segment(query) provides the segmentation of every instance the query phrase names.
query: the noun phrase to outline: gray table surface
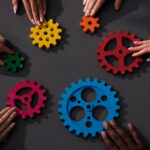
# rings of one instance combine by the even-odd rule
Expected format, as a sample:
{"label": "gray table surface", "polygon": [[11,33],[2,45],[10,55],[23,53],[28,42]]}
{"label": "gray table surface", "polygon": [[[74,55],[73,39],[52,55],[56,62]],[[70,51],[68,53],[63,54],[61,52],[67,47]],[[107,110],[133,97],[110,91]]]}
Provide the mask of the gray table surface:
{"label": "gray table surface", "polygon": [[83,10],[82,1],[78,0],[48,0],[48,10],[46,18],[53,18],[60,23],[63,29],[63,39],[56,48],[52,48],[49,52],[45,51],[41,51],[36,47],[32,45],[29,36],[31,24],[28,19],[23,8],[20,9],[18,15],[14,15],[12,8],[11,1],[5,0],[1,0],[0,5],[0,16],[1,20],[0,27],[0,33],[7,38],[8,42],[7,43],[10,48],[21,53],[26,58],[25,69],[15,74],[7,71],[1,67],[0,70],[0,95],[1,99],[0,106],[1,109],[5,107],[6,98],[6,94],[10,92],[9,87],[14,87],[16,82],[22,82],[23,79],[31,80],[35,80],[43,85],[47,90],[48,101],[46,109],[43,110],[41,115],[37,116],[33,120],[29,119],[26,120],[16,119],[16,127],[1,146],[0,150],[8,150],[12,149],[19,150],[50,150],[48,149],[57,150],[63,149],[68,150],[86,150],[107,149],[99,136],[94,139],[89,138],[85,139],[76,136],[63,127],[62,122],[58,119],[59,115],[57,112],[58,107],[57,103],[60,98],[60,94],[64,92],[65,87],[70,85],[71,82],[75,82],[80,78],[90,77],[93,78],[97,77],[101,80],[105,80],[107,83],[112,85],[114,89],[118,91],[118,95],[120,99],[120,106],[121,106],[119,122],[125,127],[128,122],[131,122],[135,124],[140,132],[144,137],[146,142],[150,143],[150,121],[149,116],[150,112],[149,89],[149,80],[150,72],[148,63],[143,63],[140,68],[132,74],[128,74],[124,77],[120,76],[115,76],[110,73],[106,73],[104,69],[99,67],[96,51],[98,43],[100,42],[103,36],[108,35],[109,32],[115,32],[118,28],[122,31],[127,30],[131,33],[133,32],[139,37],[146,40],[150,37],[150,1],[146,0],[126,0],[123,5],[120,11],[116,12],[113,8],[113,2],[107,2],[106,4],[97,15],[101,18],[101,28],[94,35],[84,34],[79,26],[79,23],[83,15],[82,8]]}

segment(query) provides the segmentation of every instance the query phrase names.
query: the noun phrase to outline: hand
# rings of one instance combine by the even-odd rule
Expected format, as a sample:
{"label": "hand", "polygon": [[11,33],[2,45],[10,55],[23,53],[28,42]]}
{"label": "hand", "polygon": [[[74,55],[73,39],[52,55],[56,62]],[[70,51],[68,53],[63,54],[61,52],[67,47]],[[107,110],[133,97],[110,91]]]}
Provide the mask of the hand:
{"label": "hand", "polygon": [[[138,46],[134,47],[131,47],[127,50],[131,50],[134,54],[131,56],[136,57],[137,57],[141,56],[145,54],[150,54],[150,40],[147,40],[143,41],[135,41],[134,44]],[[147,62],[150,62],[150,58],[149,59],[148,57]]]}
{"label": "hand", "polygon": [[[5,38],[4,37],[0,35],[0,53],[4,53],[3,52],[5,53],[12,54],[15,53],[6,46],[5,45]],[[1,59],[0,61],[0,66],[4,66],[5,65],[3,61]]]}
{"label": "hand", "polygon": [[[44,21],[44,16],[46,13],[46,0],[22,0],[24,6],[27,14],[30,21],[34,24],[40,25],[40,23]],[[12,2],[15,15],[16,14],[19,6],[19,0],[12,0]]]}
{"label": "hand", "polygon": [[16,112],[15,108],[12,108],[8,107],[4,109],[0,112],[0,142],[2,142],[2,141],[9,132],[14,128],[15,124],[14,121],[12,124],[12,122],[16,116]]}
{"label": "hand", "polygon": [[[102,7],[106,0],[84,0],[83,3],[84,6],[85,4],[84,10],[83,10],[85,14],[85,16],[94,16],[98,10]],[[119,10],[119,9],[121,5],[123,0],[115,0],[115,2],[114,6],[115,10]]]}
{"label": "hand", "polygon": [[110,123],[106,122],[103,123],[104,129],[105,127],[105,131],[102,132],[102,137],[105,143],[109,150],[148,150],[148,149],[143,143],[136,130],[132,124],[128,124],[128,129],[132,137],[132,138],[120,127],[118,125],[114,120],[111,120]]}

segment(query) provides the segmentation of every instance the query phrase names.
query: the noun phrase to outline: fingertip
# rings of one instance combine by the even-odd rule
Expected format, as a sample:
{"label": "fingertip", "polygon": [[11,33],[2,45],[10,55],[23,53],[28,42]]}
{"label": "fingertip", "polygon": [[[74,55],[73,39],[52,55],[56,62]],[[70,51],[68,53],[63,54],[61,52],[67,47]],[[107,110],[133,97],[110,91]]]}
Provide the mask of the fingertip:
{"label": "fingertip", "polygon": [[107,136],[106,132],[104,130],[102,133],[102,137],[105,139]]}

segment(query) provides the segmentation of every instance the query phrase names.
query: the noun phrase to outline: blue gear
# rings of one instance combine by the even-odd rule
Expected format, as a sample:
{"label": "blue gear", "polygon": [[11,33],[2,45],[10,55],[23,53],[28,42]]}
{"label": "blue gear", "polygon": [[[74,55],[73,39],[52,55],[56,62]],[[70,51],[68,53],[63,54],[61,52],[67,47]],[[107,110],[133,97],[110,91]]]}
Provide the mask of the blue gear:
{"label": "blue gear", "polygon": [[[103,130],[103,122],[105,121],[109,121],[120,115],[116,112],[121,107],[116,103],[120,100],[119,99],[115,97],[116,93],[116,91],[112,91],[110,85],[107,86],[104,81],[101,82],[100,83],[96,77],[93,81],[89,79],[91,78],[86,78],[86,80],[84,81],[80,79],[78,82],[78,84],[74,83],[71,84],[72,88],[66,88],[66,93],[61,95],[62,99],[63,100],[60,100],[58,104],[61,106],[58,110],[59,114],[60,112],[61,114],[59,118],[64,121],[64,127],[69,127],[69,132],[75,131],[77,136],[78,136],[82,133],[85,139],[89,134],[90,136],[95,137],[97,133],[101,134]],[[107,109],[108,113],[107,117],[103,121],[99,121],[94,118],[92,113],[93,113],[94,108],[98,107],[101,106]],[[80,107],[84,109],[85,111],[85,115],[84,119],[80,121],[73,121],[70,115],[71,110],[76,107]],[[91,102],[87,102],[82,99],[82,91],[88,88],[89,88],[93,89],[96,93],[97,94],[96,99]],[[102,98],[104,95],[107,99],[106,101],[102,100],[104,98]],[[76,97],[76,100],[74,101],[71,100],[72,97]],[[92,126],[87,126],[88,123],[92,124],[90,125]]]}

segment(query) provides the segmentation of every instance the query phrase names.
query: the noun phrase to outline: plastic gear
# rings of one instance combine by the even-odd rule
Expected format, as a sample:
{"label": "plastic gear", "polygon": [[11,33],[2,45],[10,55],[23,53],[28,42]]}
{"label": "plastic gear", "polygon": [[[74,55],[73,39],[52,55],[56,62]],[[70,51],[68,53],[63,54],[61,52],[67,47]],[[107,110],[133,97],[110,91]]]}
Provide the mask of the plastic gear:
{"label": "plastic gear", "polygon": [[83,22],[80,23],[80,26],[83,27],[83,31],[86,32],[89,30],[92,34],[93,33],[95,32],[95,28],[100,28],[100,24],[98,24],[99,18],[97,17],[98,18],[90,17],[83,16],[82,18]]}
{"label": "plastic gear", "polygon": [[36,25],[30,29],[32,33],[31,32],[30,37],[33,41],[32,40],[33,45],[37,45],[37,43],[39,48],[43,48],[45,46],[48,50],[51,46],[52,45],[56,46],[57,44],[57,40],[61,40],[61,36],[59,35],[62,31],[62,29],[57,28],[59,27],[59,23],[53,23],[53,21],[51,18],[48,22],[44,21],[40,26]]}
{"label": "plastic gear", "polygon": [[[99,55],[97,59],[99,60],[97,61],[101,61],[101,67],[106,67],[106,71],[109,72],[109,71],[113,71],[114,76],[115,75],[120,72],[123,75],[125,75],[126,71],[131,72],[133,72],[133,68],[139,68],[139,64],[137,63],[143,62],[143,59],[141,57],[135,58],[135,59],[129,66],[125,65],[125,57],[131,54],[132,54],[132,52],[128,50],[125,46],[123,46],[122,40],[123,38],[127,39],[132,42],[136,41],[140,41],[140,39],[139,38],[135,38],[135,34],[134,33],[130,34],[129,35],[128,31],[124,31],[122,34],[119,30],[115,33],[117,34],[113,34],[112,32],[109,33],[109,37],[103,37],[103,42],[99,43],[100,50],[97,50],[97,54]],[[117,42],[117,46],[114,50],[110,51],[105,51],[105,49],[107,45],[110,41],[114,40],[115,38]],[[106,57],[112,57],[110,56],[115,56],[118,60],[119,62],[119,67],[111,65],[107,60]]]}
{"label": "plastic gear", "polygon": [[6,69],[9,70],[9,69],[13,71],[14,72],[18,71],[16,70],[18,69],[22,69],[23,67],[22,61],[23,62],[24,61],[24,57],[19,57],[19,53],[15,53],[14,55],[12,54],[8,54],[8,58],[4,60],[4,61],[6,65]]}
{"label": "plastic gear", "polygon": [[[60,112],[61,114],[59,118],[64,121],[64,125],[65,127],[69,127],[69,132],[75,131],[76,135],[78,136],[82,133],[84,138],[85,138],[90,135],[93,137],[95,137],[97,133],[101,134],[103,130],[103,125],[102,125],[104,121],[109,121],[120,115],[116,112],[121,107],[116,103],[120,100],[119,99],[115,97],[116,93],[116,91],[112,91],[110,86],[106,86],[104,81],[101,82],[100,83],[96,77],[93,81],[89,79],[91,78],[86,78],[86,80],[84,81],[80,79],[77,84],[72,82],[71,86],[73,86],[70,88],[66,88],[66,93],[61,95],[62,99],[63,100],[60,100],[58,104],[61,106],[58,110],[59,114]],[[93,113],[94,109],[98,107],[100,107],[99,106],[107,109],[108,113],[107,117],[102,121],[99,121],[94,118]],[[76,107],[81,107],[85,112],[85,117],[80,121],[76,121],[71,118],[70,114],[71,110],[75,108]],[[82,92],[86,89],[87,89],[89,88],[93,89],[96,93],[97,94],[96,99],[91,102],[87,102],[83,100],[82,96]],[[104,101],[103,97],[106,97],[107,101]],[[91,126],[87,126],[87,124],[91,124]]]}
{"label": "plastic gear", "polygon": [[[18,115],[21,115],[22,119],[25,119],[28,115],[31,119],[32,118],[34,117],[34,113],[40,114],[40,109],[45,107],[44,101],[48,100],[47,99],[46,95],[45,97],[44,95],[46,91],[44,90],[46,89],[41,89],[41,84],[35,84],[35,81],[33,80],[30,82],[29,82],[25,80],[21,83],[21,84],[17,82],[15,88],[10,88],[11,93],[6,96],[9,99],[6,104],[8,105],[6,106],[16,107],[16,109],[18,113]],[[37,94],[38,96],[38,101],[35,107],[33,109],[31,105],[32,101],[32,97],[35,95],[33,94]],[[27,110],[22,110],[16,106],[15,101],[22,101],[20,102],[24,105],[26,105]],[[30,89],[32,90],[28,93],[21,95],[18,94],[19,90],[20,91],[25,89]]]}

